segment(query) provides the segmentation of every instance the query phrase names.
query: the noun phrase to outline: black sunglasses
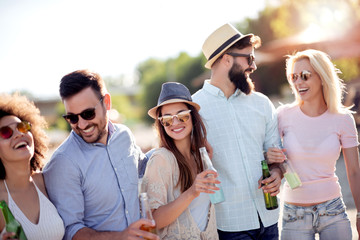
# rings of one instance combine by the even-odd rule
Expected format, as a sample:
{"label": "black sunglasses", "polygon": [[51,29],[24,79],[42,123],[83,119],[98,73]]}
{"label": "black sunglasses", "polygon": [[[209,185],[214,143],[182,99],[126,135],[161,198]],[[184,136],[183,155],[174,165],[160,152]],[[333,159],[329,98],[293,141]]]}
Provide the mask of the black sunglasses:
{"label": "black sunglasses", "polygon": [[303,81],[307,81],[311,76],[311,72],[307,70],[304,70],[299,73],[300,74],[294,73],[290,74],[290,80],[293,82],[298,81],[296,80],[300,77]]}
{"label": "black sunglasses", "polygon": [[79,116],[85,120],[91,120],[95,118],[96,114],[95,110],[99,103],[100,103],[103,101],[103,97],[102,97],[97,105],[93,108],[85,109],[85,110],[78,114],[69,114],[63,115],[63,118],[71,124],[75,124],[78,123],[79,119]]}
{"label": "black sunglasses", "polygon": [[225,53],[225,54],[235,57],[247,57],[248,64],[250,67],[253,63],[254,61],[255,63],[255,56],[252,54],[244,54],[238,53],[228,52],[230,53]]}
{"label": "black sunglasses", "polygon": [[[31,130],[31,125],[29,122],[25,121],[22,121],[18,123],[13,123],[9,125],[16,124],[16,129],[20,132],[25,134],[29,131]],[[0,134],[1,138],[6,139],[8,139],[12,137],[14,130],[8,126],[5,126],[0,128]]]}

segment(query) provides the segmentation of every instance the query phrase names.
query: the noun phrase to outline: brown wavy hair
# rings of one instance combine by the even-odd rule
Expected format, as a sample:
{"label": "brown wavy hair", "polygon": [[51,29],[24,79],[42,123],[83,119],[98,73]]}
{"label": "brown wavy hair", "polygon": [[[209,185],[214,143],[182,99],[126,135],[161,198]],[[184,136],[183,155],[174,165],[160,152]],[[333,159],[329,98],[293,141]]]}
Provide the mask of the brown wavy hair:
{"label": "brown wavy hair", "polygon": [[[31,173],[32,175],[35,171],[42,170],[43,164],[43,160],[48,149],[48,138],[44,130],[47,126],[47,122],[45,120],[40,114],[40,110],[35,106],[33,102],[29,101],[26,97],[16,93],[12,95],[6,94],[0,94],[0,119],[6,116],[12,115],[17,117],[21,120],[30,122],[32,126],[31,131],[34,141],[34,155],[30,161],[30,167]],[[6,173],[4,166],[0,158],[0,179],[5,179]]]}
{"label": "brown wavy hair", "polygon": [[[174,154],[178,164],[180,173],[178,181],[176,187],[180,186],[181,192],[185,191],[192,186],[195,176],[193,176],[189,165],[185,158],[177,148],[172,138],[168,136],[164,128],[158,119],[161,113],[161,107],[159,107],[156,113],[157,117],[155,123],[155,127],[157,131],[159,138],[159,143],[160,147],[164,147],[170,151]],[[194,107],[190,105],[185,103],[191,111],[192,126],[191,149],[191,153],[195,156],[195,160],[197,168],[197,173],[203,172],[204,168],[201,159],[199,148],[205,146],[206,136],[206,129],[201,117],[198,111]]]}

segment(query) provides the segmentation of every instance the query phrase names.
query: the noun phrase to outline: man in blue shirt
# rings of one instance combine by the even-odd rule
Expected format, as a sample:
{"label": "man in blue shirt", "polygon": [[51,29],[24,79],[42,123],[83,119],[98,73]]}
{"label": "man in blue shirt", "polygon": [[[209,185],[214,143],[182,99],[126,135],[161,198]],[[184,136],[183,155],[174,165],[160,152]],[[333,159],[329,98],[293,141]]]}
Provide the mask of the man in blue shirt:
{"label": "man in blue shirt", "polygon": [[[274,106],[266,96],[254,91],[254,86],[249,76],[256,68],[254,51],[261,43],[260,38],[252,34],[244,35],[230,24],[225,24],[208,37],[203,46],[203,52],[208,61],[205,66],[211,70],[211,79],[205,81],[203,88],[193,95],[193,100],[201,106],[200,113],[206,125],[207,134],[207,140],[213,148],[213,163],[219,174],[225,197],[225,201],[215,205],[218,231],[220,239],[278,239],[278,230],[277,223],[279,215],[278,209],[269,211],[265,207],[263,193],[258,183],[262,175],[261,162],[264,158],[263,152],[274,144],[278,144],[280,140],[277,125],[277,120]],[[280,169],[273,167],[270,178],[262,181],[267,184],[263,189],[275,195],[279,192],[282,177]]]}
{"label": "man in blue shirt", "polygon": [[142,239],[141,237],[149,239],[160,239],[155,235],[139,229],[143,225],[154,225],[150,220],[140,219],[138,192],[138,167],[144,163],[145,156],[135,142],[134,136],[126,126],[119,124],[113,124],[109,119],[108,111],[111,107],[111,98],[107,92],[102,78],[96,73],[85,70],[80,70],[68,74],[62,78],[60,85],[60,93],[67,114],[63,116],[73,129],[68,137],[55,152],[46,166],[43,172],[49,197],[56,207],[64,222],[66,230],[64,239]]}

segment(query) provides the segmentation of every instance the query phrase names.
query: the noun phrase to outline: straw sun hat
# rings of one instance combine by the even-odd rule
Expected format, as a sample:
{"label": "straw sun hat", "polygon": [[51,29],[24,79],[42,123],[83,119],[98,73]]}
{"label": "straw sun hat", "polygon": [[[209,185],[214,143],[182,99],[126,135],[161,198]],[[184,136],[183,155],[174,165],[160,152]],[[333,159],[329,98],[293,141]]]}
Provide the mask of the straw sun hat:
{"label": "straw sun hat", "polygon": [[193,106],[194,107],[199,111],[200,110],[200,106],[192,101],[192,98],[190,93],[187,87],[180,83],[172,82],[167,82],[162,85],[162,87],[158,101],[157,106],[156,106],[152,108],[148,111],[148,115],[154,119],[156,119],[156,112],[159,107],[167,104],[174,103],[183,102]]}
{"label": "straw sun hat", "polygon": [[202,47],[202,50],[205,56],[208,61],[205,65],[206,68],[210,69],[213,63],[229,48],[238,41],[246,37],[255,35],[251,34],[244,35],[231,25],[232,24],[227,23],[216,30],[206,39]]}

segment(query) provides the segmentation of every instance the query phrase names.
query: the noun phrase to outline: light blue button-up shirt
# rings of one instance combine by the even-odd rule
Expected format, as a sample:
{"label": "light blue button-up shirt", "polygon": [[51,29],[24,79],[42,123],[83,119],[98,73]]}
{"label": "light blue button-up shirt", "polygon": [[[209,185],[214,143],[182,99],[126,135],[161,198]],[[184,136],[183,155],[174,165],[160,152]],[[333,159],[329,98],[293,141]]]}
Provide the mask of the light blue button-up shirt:
{"label": "light blue button-up shirt", "polygon": [[197,103],[201,106],[200,113],[205,123],[207,132],[207,138],[213,149],[213,156],[212,161],[219,174],[219,179],[225,195],[225,201],[215,205],[218,230],[227,231],[243,231],[260,228],[258,213],[265,227],[275,224],[278,220],[279,216],[279,208],[275,210],[266,210],[262,189],[258,189],[258,181],[262,175],[261,160],[264,160],[263,151],[272,146],[273,143],[279,143],[279,135],[277,125],[277,119],[274,106],[266,96],[257,92],[253,92],[249,95],[246,95],[239,90],[227,99],[223,92],[218,88],[210,84],[208,80],[204,82],[204,87],[193,95],[193,101]]}
{"label": "light blue button-up shirt", "polygon": [[126,126],[109,122],[109,134],[107,145],[100,143],[86,143],[82,138],[72,131],[69,136],[59,148],[55,152],[43,171],[46,187],[51,201],[53,202],[64,221],[66,231],[64,239],[72,239],[76,232],[82,228],[87,227],[99,231],[122,231],[132,223],[140,218],[138,199],[138,164],[145,156],[136,145],[132,134]]}

